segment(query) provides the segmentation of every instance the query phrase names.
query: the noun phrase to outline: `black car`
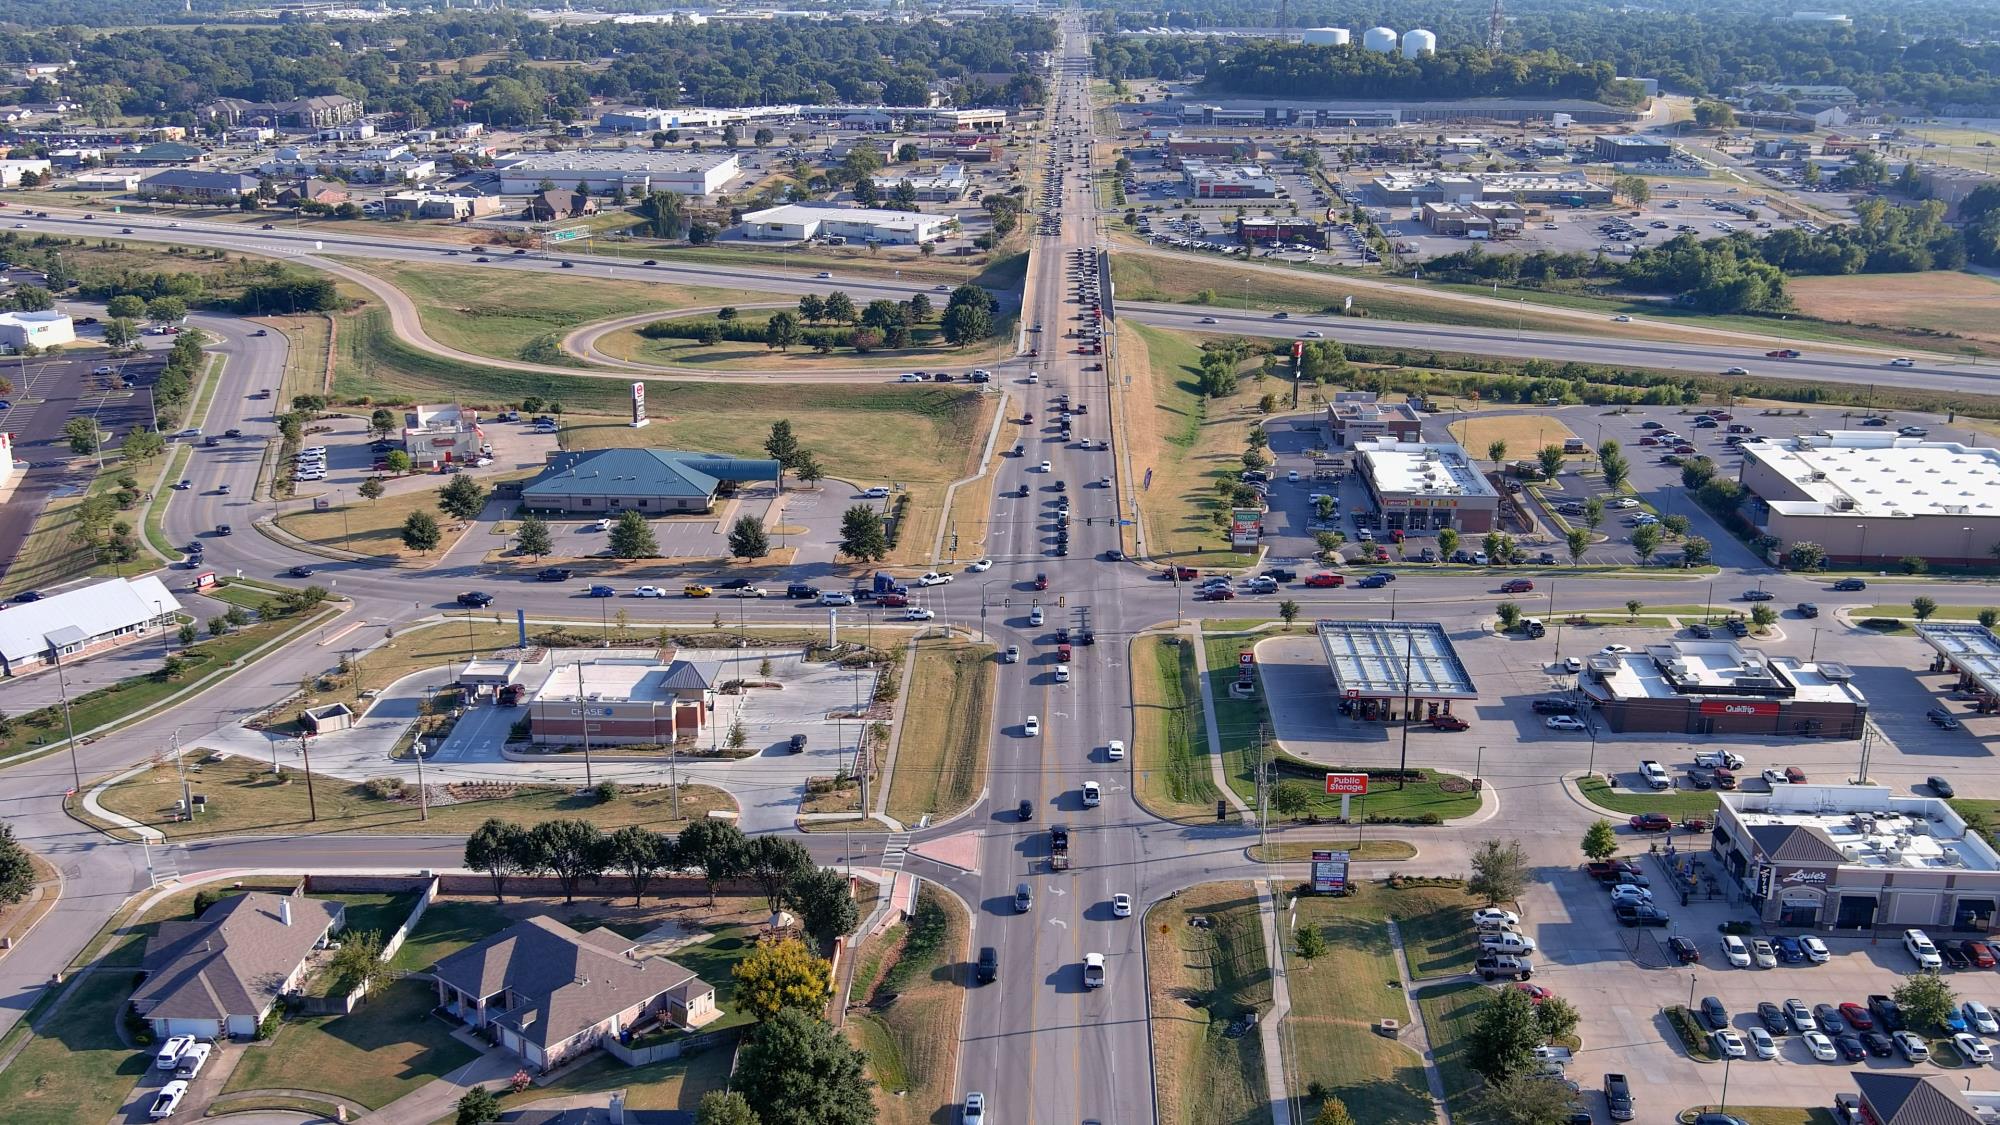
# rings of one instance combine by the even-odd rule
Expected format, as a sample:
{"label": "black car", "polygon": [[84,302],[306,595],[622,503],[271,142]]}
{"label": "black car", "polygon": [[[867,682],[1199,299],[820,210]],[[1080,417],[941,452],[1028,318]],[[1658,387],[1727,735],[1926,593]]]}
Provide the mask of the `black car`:
{"label": "black car", "polygon": [[1709,639],[1713,637],[1713,629],[1708,624],[1697,622],[1689,626],[1692,635],[1699,639]]}
{"label": "black car", "polygon": [[1124,561],[1124,553],[1119,548],[1111,548],[1104,551],[1104,557],[1106,561]]}
{"label": "black car", "polygon": [[793,599],[810,598],[817,598],[820,593],[818,588],[809,584],[801,583],[792,583],[787,586],[786,596]]}
{"label": "black car", "polygon": [[806,748],[808,739],[805,734],[800,733],[791,735],[788,744],[788,752],[793,754],[802,753]]}
{"label": "black car", "polygon": [[1864,580],[1857,578],[1845,578],[1833,583],[1832,590],[1840,592],[1848,592],[1865,590],[1867,585]]}
{"label": "black car", "polygon": [[215,534],[219,536],[228,536],[232,534],[233,530],[230,524],[218,524],[215,529]]}
{"label": "black car", "polygon": [[1684,936],[1677,935],[1670,938],[1668,942],[1669,950],[1680,964],[1693,964],[1700,962],[1700,954],[1698,948],[1692,940]]}
{"label": "black car", "polygon": [[1759,1004],[1757,1010],[1759,1020],[1768,1031],[1775,1035],[1784,1035],[1790,1030],[1782,1008],[1774,1002],[1765,1001]]}
{"label": "black car", "polygon": [[1711,1030],[1724,1028],[1730,1026],[1730,1016],[1726,1008],[1718,997],[1711,995],[1703,998],[1700,1002],[1699,1008],[1702,1016]]}
{"label": "black car", "polygon": [[232,438],[239,438],[243,435],[243,431],[239,428],[232,428],[225,431],[225,437]]}
{"label": "black car", "polygon": [[997,979],[998,969],[998,960],[996,948],[988,946],[981,949],[978,959],[976,971],[976,980],[982,984],[991,983]]}
{"label": "black car", "polygon": [[1363,578],[1355,584],[1356,588],[1370,589],[1383,587],[1388,584],[1388,579],[1381,575],[1370,575]]}
{"label": "black car", "polygon": [[1803,602],[1798,604],[1797,611],[1801,617],[1810,619],[1820,617],[1819,607],[1813,602]]}
{"label": "black car", "polygon": [[746,578],[737,578],[716,584],[716,589],[731,590],[748,588],[753,584]]}
{"label": "black car", "polygon": [[1017,815],[1019,820],[1023,822],[1033,821],[1033,802],[1029,799],[1021,799],[1017,806]]}
{"label": "black car", "polygon": [[1870,1031],[1861,1034],[1860,1038],[1869,1055],[1880,1058],[1892,1057],[1895,1052],[1894,1044],[1890,1037],[1879,1031]]}
{"label": "black car", "polygon": [[40,592],[32,590],[28,590],[14,596],[11,600],[17,603],[30,603],[42,600],[43,596]]}
{"label": "black car", "polygon": [[544,568],[537,572],[537,580],[544,582],[555,582],[568,581],[572,577],[574,572],[570,568],[550,567]]}
{"label": "black car", "polygon": [[1297,572],[1293,570],[1284,568],[1271,568],[1263,572],[1263,576],[1278,582],[1289,583],[1297,580]]}
{"label": "black car", "polygon": [[1757,602],[1774,600],[1776,595],[1770,591],[1758,588],[1744,591],[1741,596],[1742,600]]}
{"label": "black car", "polygon": [[315,572],[313,567],[304,565],[291,567],[288,572],[289,576],[295,578],[304,578],[311,577]]}
{"label": "black car", "polygon": [[1663,927],[1669,924],[1669,917],[1658,908],[1650,904],[1636,903],[1624,903],[1614,907],[1614,913],[1620,924],[1629,927]]}
{"label": "black car", "polygon": [[1925,784],[1930,787],[1934,794],[1940,798],[1949,799],[1955,796],[1955,789],[1948,781],[1938,776],[1931,776],[1926,778]]}
{"label": "black car", "polygon": [[1849,1033],[1838,1037],[1835,1041],[1836,1046],[1846,1061],[1853,1062],[1861,1061],[1867,1057],[1868,1052],[1859,1036]]}
{"label": "black car", "polygon": [[1575,714],[1579,707],[1573,702],[1568,700],[1553,698],[1537,698],[1532,705],[1533,711],[1538,714],[1551,715],[1566,715]]}
{"label": "black car", "polygon": [[1058,627],[1054,633],[1054,643],[1061,644],[1067,644],[1071,643],[1071,637],[1070,630],[1066,627]]}
{"label": "black car", "polygon": [[1940,957],[1946,966],[1955,970],[1965,970],[1971,968],[1972,961],[1966,950],[1963,940],[1946,940],[1938,943]]}
{"label": "black car", "polygon": [[462,593],[456,597],[456,601],[458,605],[471,608],[482,608],[491,604],[493,600],[491,595],[483,592],[474,591]]}

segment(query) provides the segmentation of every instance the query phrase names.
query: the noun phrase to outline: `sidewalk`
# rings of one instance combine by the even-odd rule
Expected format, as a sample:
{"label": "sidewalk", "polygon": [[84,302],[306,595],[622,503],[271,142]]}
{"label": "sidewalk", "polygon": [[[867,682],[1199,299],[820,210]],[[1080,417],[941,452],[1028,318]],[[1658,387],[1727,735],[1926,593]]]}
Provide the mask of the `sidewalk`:
{"label": "sidewalk", "polygon": [[1202,631],[1201,621],[1198,617],[1192,620],[1191,639],[1184,638],[1184,643],[1192,643],[1213,781],[1217,789],[1248,822],[1254,820],[1254,814],[1228,783],[1222,755],[1222,742],[1210,688],[1210,677]]}
{"label": "sidewalk", "polygon": [[451,1073],[425,1085],[369,1115],[369,1120],[387,1125],[426,1125],[453,1114],[459,1099],[473,1086],[506,1082],[521,1068],[521,1059],[505,1054],[462,1031],[453,1036],[482,1050],[480,1057]]}
{"label": "sidewalk", "polygon": [[1289,985],[1283,946],[1285,935],[1278,922],[1279,904],[1267,881],[1257,883],[1260,905],[1259,916],[1272,973],[1273,1005],[1259,1021],[1264,1076],[1273,1125],[1292,1125],[1291,1106],[1286,1080],[1282,1026],[1290,1011]]}

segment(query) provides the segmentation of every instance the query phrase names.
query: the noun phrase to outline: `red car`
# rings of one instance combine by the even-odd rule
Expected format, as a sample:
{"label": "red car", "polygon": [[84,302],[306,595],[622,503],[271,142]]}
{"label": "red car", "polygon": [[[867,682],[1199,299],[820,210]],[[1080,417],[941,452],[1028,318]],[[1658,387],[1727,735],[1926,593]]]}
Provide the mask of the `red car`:
{"label": "red car", "polygon": [[1199,576],[1196,568],[1181,566],[1168,567],[1161,575],[1169,581],[1193,581]]}
{"label": "red car", "polygon": [[1509,594],[1531,592],[1534,588],[1532,581],[1525,579],[1515,579],[1504,582],[1499,591]]}
{"label": "red car", "polygon": [[2000,955],[1996,955],[1994,948],[1982,941],[1967,941],[1964,947],[1965,952],[1975,965],[1980,968],[1992,968],[2000,963]]}
{"label": "red car", "polygon": [[1554,995],[1550,990],[1542,986],[1523,981],[1515,983],[1513,987],[1527,996],[1533,1004],[1537,1005]]}
{"label": "red car", "polygon": [[1801,354],[1797,349],[1780,349],[1765,353],[1767,358],[1798,358]]}
{"label": "red car", "polygon": [[1659,832],[1668,831],[1672,826],[1672,820],[1665,814],[1656,812],[1635,815],[1629,818],[1630,827],[1636,831]]}
{"label": "red car", "polygon": [[1645,446],[1658,446],[1660,442],[1658,438],[1649,435],[1640,438],[1638,444]]}
{"label": "red car", "polygon": [[1046,573],[1038,573],[1034,581],[1034,589],[1041,591],[1047,590],[1049,586],[1049,581]]}
{"label": "red car", "polygon": [[1345,582],[1344,575],[1322,572],[1307,576],[1304,582],[1305,586],[1311,588],[1336,588],[1344,586]]}
{"label": "red car", "polygon": [[1839,1005],[1840,1014],[1853,1030],[1862,1031],[1873,1030],[1874,1024],[1873,1016],[1865,1006],[1854,1002],[1846,1002]]}

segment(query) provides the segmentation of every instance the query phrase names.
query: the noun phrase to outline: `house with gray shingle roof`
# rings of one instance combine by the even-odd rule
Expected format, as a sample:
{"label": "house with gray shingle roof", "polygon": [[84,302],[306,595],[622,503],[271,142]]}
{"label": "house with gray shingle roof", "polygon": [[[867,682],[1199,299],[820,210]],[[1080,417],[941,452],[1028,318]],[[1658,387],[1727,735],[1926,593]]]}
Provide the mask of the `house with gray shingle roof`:
{"label": "house with gray shingle roof", "polygon": [[1984,1120],[1974,1109],[1972,1103],[1950,1085],[1946,1076],[1887,1072],[1857,1071],[1854,1076],[1863,1105],[1878,1125],[1975,1125]]}
{"label": "house with gray shingle roof", "polygon": [[713,454],[646,448],[615,448],[551,454],[545,470],[522,488],[523,505],[532,510],[587,515],[608,515],[631,509],[646,514],[696,513],[710,511],[718,494],[747,482],[777,481],[781,466],[775,461],[733,458]]}
{"label": "house with gray shingle roof", "polygon": [[345,924],[345,907],[341,902],[290,895],[254,892],[229,897],[210,906],[196,921],[162,923],[147,944],[141,967],[145,978],[132,997],[133,1010],[149,1021],[158,1038],[189,1034],[206,1039],[249,1038],[280,997],[299,988],[311,955]]}
{"label": "house with gray shingle roof", "polygon": [[610,1038],[660,1022],[693,1030],[720,1017],[713,988],[688,969],[664,958],[633,956],[634,944],[605,927],[582,933],[544,915],[523,920],[481,942],[443,958],[432,968],[441,1007],[545,1072]]}

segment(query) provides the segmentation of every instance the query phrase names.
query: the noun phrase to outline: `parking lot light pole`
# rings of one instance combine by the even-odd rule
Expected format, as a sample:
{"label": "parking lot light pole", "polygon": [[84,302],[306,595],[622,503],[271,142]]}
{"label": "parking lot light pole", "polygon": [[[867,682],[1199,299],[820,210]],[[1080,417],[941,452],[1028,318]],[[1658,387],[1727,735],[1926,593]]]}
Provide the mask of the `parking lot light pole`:
{"label": "parking lot light pole", "polygon": [[1725,1054],[1725,1067],[1718,1111],[1726,1111],[1730,1067],[1733,1062],[1734,1056]]}

